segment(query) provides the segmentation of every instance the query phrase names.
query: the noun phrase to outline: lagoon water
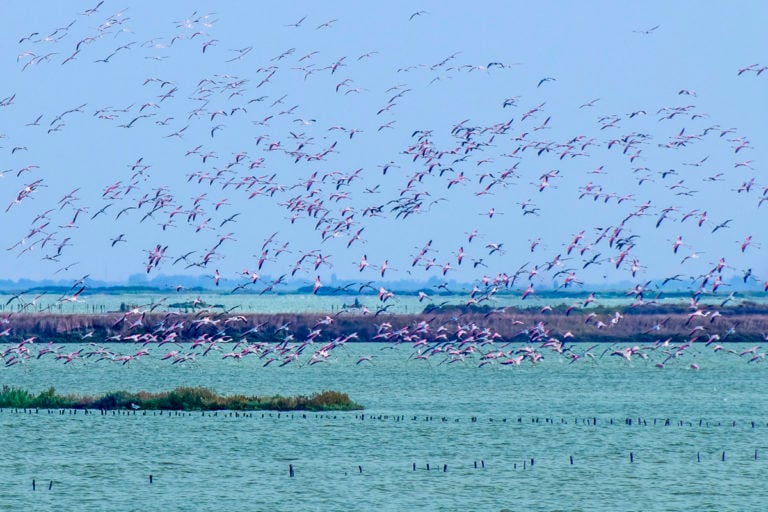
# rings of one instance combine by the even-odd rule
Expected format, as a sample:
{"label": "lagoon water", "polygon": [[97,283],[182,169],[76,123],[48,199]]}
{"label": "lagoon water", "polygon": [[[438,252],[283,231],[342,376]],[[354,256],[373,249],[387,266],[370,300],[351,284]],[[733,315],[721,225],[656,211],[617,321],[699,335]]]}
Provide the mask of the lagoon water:
{"label": "lagoon water", "polygon": [[[174,292],[162,293],[103,293],[98,291],[86,294],[76,302],[63,303],[59,301],[61,294],[47,293],[35,301],[34,305],[29,304],[31,293],[17,300],[13,294],[0,294],[0,312],[9,313],[21,311],[32,312],[48,312],[64,314],[80,314],[119,311],[121,307],[140,307],[144,310],[156,305],[159,311],[185,311],[183,305],[187,304],[186,311],[194,311],[188,305],[197,300],[220,311],[232,309],[234,314],[247,313],[326,313],[337,312],[346,305],[353,305],[356,299],[374,314],[382,304],[375,295],[346,295],[342,294],[314,295],[309,293],[271,294],[266,295],[218,293],[203,290],[199,293]],[[421,312],[430,305],[465,305],[469,295],[469,290],[463,293],[430,294],[430,298],[420,301],[416,295],[398,294],[386,304],[386,313],[409,314]],[[498,294],[486,305],[498,308],[504,307],[539,308],[545,305],[564,306],[583,301],[584,297],[552,296],[540,297],[532,296],[522,301],[520,294]],[[635,297],[613,292],[599,297],[593,304],[608,307],[629,307]],[[768,297],[764,294],[737,294],[735,298],[727,301],[731,306],[747,301],[761,305],[768,304]],[[657,300],[659,304],[689,305],[688,296],[671,295]],[[702,295],[700,304],[718,305],[728,298],[728,294]],[[349,313],[359,312],[358,308],[349,308]]]}
{"label": "lagoon water", "polygon": [[[0,510],[375,510],[379,511],[420,510],[766,510],[764,483],[768,470],[768,374],[764,363],[752,364],[732,353],[699,350],[695,359],[701,370],[691,370],[688,359],[657,369],[651,361],[610,358],[568,364],[568,359],[549,353],[538,365],[478,367],[477,362],[445,363],[412,359],[410,347],[352,343],[337,352],[326,365],[267,367],[256,357],[237,362],[210,355],[193,364],[171,365],[157,357],[141,359],[126,365],[88,360],[67,364],[44,358],[0,370],[0,383],[38,391],[54,385],[58,393],[96,394],[120,389],[158,391],[182,385],[204,385],[220,393],[295,395],[330,389],[346,392],[367,409],[348,413],[257,413],[235,416],[227,412],[173,414],[148,412],[113,414],[2,410],[1,415]],[[374,355],[372,363],[354,364],[362,355]],[[289,463],[296,473],[289,478]]]}

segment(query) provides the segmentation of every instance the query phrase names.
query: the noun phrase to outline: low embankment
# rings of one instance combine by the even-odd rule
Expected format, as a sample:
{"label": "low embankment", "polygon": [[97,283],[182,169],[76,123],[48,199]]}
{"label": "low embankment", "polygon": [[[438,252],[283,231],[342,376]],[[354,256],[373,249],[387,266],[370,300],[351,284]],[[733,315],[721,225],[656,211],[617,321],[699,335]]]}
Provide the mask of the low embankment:
{"label": "low embankment", "polygon": [[397,337],[382,335],[387,332],[414,332],[421,323],[419,332],[429,337],[442,329],[453,337],[465,326],[471,326],[472,330],[487,329],[497,341],[524,340],[532,329],[543,330],[549,336],[561,337],[569,333],[573,341],[606,342],[649,342],[670,338],[674,341],[713,336],[722,341],[743,342],[764,342],[768,333],[768,306],[743,303],[735,307],[723,308],[703,307],[695,310],[681,306],[651,306],[615,309],[601,307],[585,308],[568,311],[564,307],[527,309],[446,308],[405,315],[383,314],[378,315],[343,312],[332,316],[314,313],[290,314],[230,314],[213,310],[201,310],[196,313],[154,312],[141,312],[64,315],[60,314],[32,313],[15,314],[5,318],[0,340],[14,343],[36,336],[36,342],[141,341],[155,341],[166,338],[171,331],[173,342],[191,342],[203,336],[237,340],[246,335],[250,341],[276,341],[291,340],[348,338],[350,342],[400,341]]}

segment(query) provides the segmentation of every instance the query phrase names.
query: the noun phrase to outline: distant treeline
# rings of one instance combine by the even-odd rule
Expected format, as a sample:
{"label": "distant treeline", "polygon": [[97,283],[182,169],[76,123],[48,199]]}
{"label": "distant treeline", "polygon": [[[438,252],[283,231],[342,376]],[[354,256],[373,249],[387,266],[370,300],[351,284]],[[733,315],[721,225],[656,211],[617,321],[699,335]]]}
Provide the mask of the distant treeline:
{"label": "distant treeline", "polygon": [[[134,286],[114,285],[96,286],[89,281],[86,295],[100,295],[127,296],[141,294],[163,296],[170,296],[178,294],[171,285],[165,287],[149,286]],[[388,286],[388,290],[399,296],[417,296],[421,291],[433,297],[465,295],[473,288],[473,283],[451,283],[444,289],[436,290],[434,286],[419,286],[415,283],[410,283],[408,287],[402,288]],[[378,291],[370,287],[348,287],[359,283],[351,281],[344,281],[319,288],[316,294],[331,296],[376,296]],[[52,296],[65,294],[72,289],[71,285],[59,284],[48,286],[32,286],[21,288],[7,285],[0,288],[0,295],[12,295],[21,294],[25,295],[48,294]],[[553,289],[537,288],[536,295],[542,299],[559,299],[582,298],[588,296],[591,292],[579,289],[562,289],[553,284]],[[200,294],[208,296],[220,295],[224,297],[231,296],[231,293],[222,292],[221,288],[202,286],[183,286],[183,294]],[[279,296],[300,295],[314,295],[312,285],[271,292],[271,294]],[[627,293],[619,289],[599,289],[591,288],[592,292],[598,293],[602,299],[627,298]],[[691,290],[686,288],[664,290],[663,298],[687,298],[691,296]],[[748,300],[752,297],[760,297],[765,295],[761,291],[747,289],[737,291],[741,299]],[[496,292],[496,296],[519,296],[521,291],[512,289],[501,289]],[[262,295],[259,290],[239,289],[237,295]]]}

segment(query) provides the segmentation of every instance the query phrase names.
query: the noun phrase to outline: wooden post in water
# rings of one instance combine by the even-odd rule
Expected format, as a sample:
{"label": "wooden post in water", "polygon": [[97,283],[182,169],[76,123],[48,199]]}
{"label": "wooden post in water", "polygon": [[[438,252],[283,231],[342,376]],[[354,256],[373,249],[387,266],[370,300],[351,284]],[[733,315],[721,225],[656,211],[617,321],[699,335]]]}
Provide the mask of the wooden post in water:
{"label": "wooden post in water", "polygon": [[726,459],[725,451],[723,451],[722,454],[721,460],[723,463]]}
{"label": "wooden post in water", "polygon": [[633,451],[632,453],[631,451],[629,455],[630,461],[630,463],[633,463],[634,459]]}
{"label": "wooden post in water", "polygon": [[36,489],[36,483],[34,479],[33,479],[32,484],[32,488],[34,492]]}
{"label": "wooden post in water", "polygon": [[49,483],[48,490],[50,491],[52,488],[53,483],[52,479]]}
{"label": "wooden post in water", "polygon": [[293,464],[289,464],[289,477],[293,478],[294,476],[294,469],[292,465]]}
{"label": "wooden post in water", "polygon": [[152,484],[153,482],[153,476],[151,473],[149,476],[149,483]]}
{"label": "wooden post in water", "polygon": [[574,463],[572,454],[569,458],[570,458],[570,465],[573,465]]}

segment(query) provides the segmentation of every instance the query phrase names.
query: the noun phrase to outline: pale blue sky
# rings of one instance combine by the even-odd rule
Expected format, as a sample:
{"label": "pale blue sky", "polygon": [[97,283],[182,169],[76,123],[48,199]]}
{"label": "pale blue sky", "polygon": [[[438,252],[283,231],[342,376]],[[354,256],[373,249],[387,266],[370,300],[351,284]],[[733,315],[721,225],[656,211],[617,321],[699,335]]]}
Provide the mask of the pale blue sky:
{"label": "pale blue sky", "polygon": [[[0,278],[120,279],[146,270],[153,249],[168,247],[148,275],[192,273],[238,280],[244,269],[271,277],[293,272],[308,283],[337,277],[381,281],[439,276],[464,281],[527,269],[515,288],[564,280],[570,271],[575,283],[637,282],[679,275],[693,287],[724,257],[723,280],[752,271],[756,290],[768,279],[765,176],[768,69],[763,25],[768,9],[763,2],[640,2],[419,2],[367,2],[215,3],[166,2],[136,5],[107,0],[88,16],[96,2],[5,2],[0,85],[0,192],[4,246],[0,256]],[[256,269],[265,240],[274,232],[262,270]],[[412,262],[429,240],[433,241],[414,267]],[[190,251],[190,269],[176,259]],[[619,227],[618,244],[609,245],[610,234]],[[363,254],[372,266],[358,271]]]}

